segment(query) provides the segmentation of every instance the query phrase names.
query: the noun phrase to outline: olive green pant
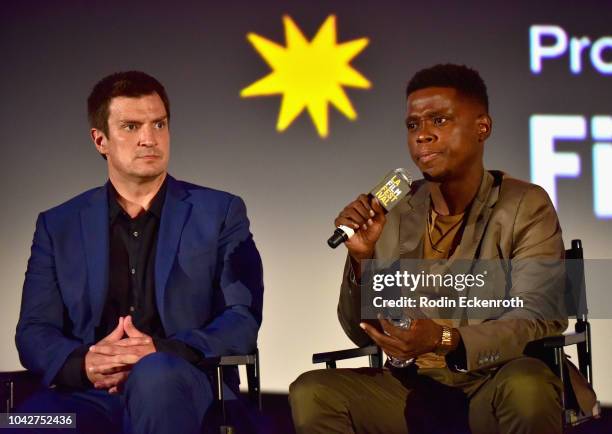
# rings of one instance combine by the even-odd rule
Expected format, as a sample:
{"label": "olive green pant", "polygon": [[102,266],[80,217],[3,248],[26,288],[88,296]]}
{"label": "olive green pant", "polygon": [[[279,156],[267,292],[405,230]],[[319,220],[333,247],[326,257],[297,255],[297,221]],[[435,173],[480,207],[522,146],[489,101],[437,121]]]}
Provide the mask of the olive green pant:
{"label": "olive green pant", "polygon": [[465,373],[453,372],[448,369],[423,369],[409,368],[400,370],[376,369],[372,368],[315,370],[302,374],[290,387],[290,401],[295,428],[298,434],[369,433],[393,434],[398,433],[420,434],[425,433],[464,433],[483,434],[506,433],[518,434],[525,433],[549,434],[562,432],[561,383],[545,364],[537,359],[525,357],[510,361],[498,369]]}

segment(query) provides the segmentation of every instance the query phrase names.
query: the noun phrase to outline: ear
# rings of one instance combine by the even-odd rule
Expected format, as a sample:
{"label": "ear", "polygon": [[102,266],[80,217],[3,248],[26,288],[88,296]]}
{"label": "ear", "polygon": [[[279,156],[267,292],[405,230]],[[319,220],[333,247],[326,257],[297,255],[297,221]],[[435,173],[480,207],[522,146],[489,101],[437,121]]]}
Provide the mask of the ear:
{"label": "ear", "polygon": [[107,147],[107,143],[108,139],[103,131],[95,128],[91,128],[90,133],[93,142],[98,152],[104,157],[108,152]]}
{"label": "ear", "polygon": [[492,121],[491,117],[487,114],[482,114],[477,118],[476,123],[478,137],[479,141],[483,142],[488,139],[491,133],[492,129]]}

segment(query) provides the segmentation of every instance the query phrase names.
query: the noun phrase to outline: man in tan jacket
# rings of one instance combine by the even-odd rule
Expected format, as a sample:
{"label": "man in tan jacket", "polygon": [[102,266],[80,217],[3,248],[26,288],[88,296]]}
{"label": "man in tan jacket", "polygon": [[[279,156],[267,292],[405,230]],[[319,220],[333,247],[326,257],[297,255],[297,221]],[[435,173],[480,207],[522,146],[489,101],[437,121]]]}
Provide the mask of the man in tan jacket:
{"label": "man in tan jacket", "polygon": [[[358,232],[345,243],[348,250],[338,309],[340,323],[351,340],[360,346],[376,343],[388,355],[400,360],[415,359],[415,363],[404,369],[347,369],[311,371],[302,375],[290,386],[290,400],[297,433],[397,433],[410,432],[535,433],[543,434],[561,432],[561,382],[543,362],[523,355],[526,344],[533,340],[562,332],[568,325],[564,314],[562,285],[555,284],[563,280],[563,267],[538,268],[537,261],[543,259],[562,262],[564,247],[556,212],[545,191],[538,186],[514,179],[500,172],[484,170],[483,147],[492,130],[486,86],[477,72],[464,66],[438,65],[416,73],[407,86],[407,122],[409,154],[423,174],[424,181],[415,182],[408,197],[386,215],[377,201],[363,194],[344,208],[334,223],[354,228]],[[461,259],[510,261],[514,265],[504,285],[495,288],[496,296],[521,296],[523,308],[511,309],[487,319],[464,317],[460,320],[436,319],[415,319],[409,329],[397,328],[384,318],[376,322],[362,320],[360,285],[364,260],[392,261],[402,258],[449,260]]]}

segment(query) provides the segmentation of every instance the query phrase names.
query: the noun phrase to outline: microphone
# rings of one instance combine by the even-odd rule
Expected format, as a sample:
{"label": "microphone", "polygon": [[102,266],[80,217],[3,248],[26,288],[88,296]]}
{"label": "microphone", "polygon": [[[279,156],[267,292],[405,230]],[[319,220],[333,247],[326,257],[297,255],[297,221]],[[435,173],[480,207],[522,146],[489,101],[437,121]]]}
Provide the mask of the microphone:
{"label": "microphone", "polygon": [[[401,201],[409,192],[412,181],[412,177],[406,169],[402,168],[398,168],[391,171],[370,191],[369,196],[378,199],[386,214]],[[334,249],[352,237],[355,233],[355,229],[342,225],[337,227],[332,236],[327,240],[327,244]]]}

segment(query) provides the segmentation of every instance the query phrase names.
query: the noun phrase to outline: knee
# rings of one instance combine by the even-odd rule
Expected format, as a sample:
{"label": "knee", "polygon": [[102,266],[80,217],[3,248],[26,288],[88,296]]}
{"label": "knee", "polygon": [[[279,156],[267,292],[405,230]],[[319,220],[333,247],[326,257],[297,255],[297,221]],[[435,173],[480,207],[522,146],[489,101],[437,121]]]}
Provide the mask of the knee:
{"label": "knee", "polygon": [[562,387],[559,380],[544,363],[536,359],[525,358],[518,361],[505,372],[501,371],[497,374],[503,374],[504,378],[498,389],[498,405],[504,407],[504,410],[513,414],[518,418],[525,420],[529,420],[542,417],[543,413],[557,414],[561,412],[560,396]]}
{"label": "knee", "polygon": [[320,400],[328,395],[328,390],[327,379],[329,375],[329,371],[325,370],[315,370],[301,374],[289,387],[289,399],[292,407],[305,403],[319,402]]}
{"label": "knee", "polygon": [[314,425],[318,423],[326,417],[330,412],[334,414],[340,414],[346,412],[346,404],[340,395],[330,382],[333,382],[333,375],[336,374],[335,370],[316,370],[301,374],[289,387],[289,398],[292,416],[295,428],[297,433],[312,431]]}
{"label": "knee", "polygon": [[159,400],[162,391],[173,388],[180,387],[183,383],[188,384],[187,374],[185,364],[188,363],[177,356],[160,352],[155,352],[144,357],[137,363],[133,367],[126,382],[126,389],[130,392],[138,391],[140,396],[146,396],[149,392]]}

